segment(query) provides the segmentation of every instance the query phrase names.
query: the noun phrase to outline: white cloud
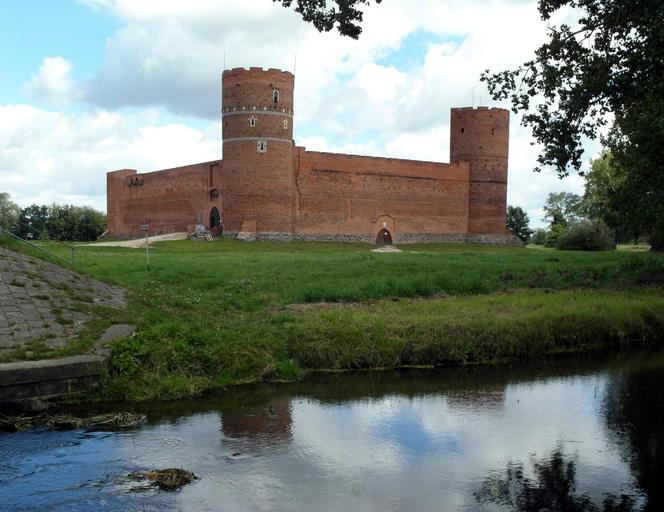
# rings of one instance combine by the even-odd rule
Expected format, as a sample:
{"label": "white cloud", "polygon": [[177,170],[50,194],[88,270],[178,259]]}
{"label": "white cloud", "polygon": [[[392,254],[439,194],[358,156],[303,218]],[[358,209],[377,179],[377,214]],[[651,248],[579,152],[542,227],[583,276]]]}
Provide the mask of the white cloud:
{"label": "white cloud", "polygon": [[[356,41],[330,33],[319,33],[293,11],[269,0],[163,0],[159,2],[137,2],[133,0],[77,0],[93,9],[105,11],[124,23],[107,41],[106,57],[97,74],[82,82],[72,81],[72,64],[61,57],[46,58],[39,72],[27,86],[34,97],[60,107],[82,98],[93,108],[101,108],[106,116],[116,116],[119,128],[103,133],[101,142],[80,133],[103,114],[59,115],[73,138],[90,145],[81,150],[89,161],[96,158],[109,164],[99,172],[99,188],[104,188],[103,171],[121,166],[154,168],[199,160],[201,147],[206,147],[205,158],[219,156],[218,131],[209,134],[210,145],[193,140],[206,135],[181,125],[155,127],[154,109],[163,108],[179,116],[191,116],[212,121],[218,126],[220,107],[220,77],[223,66],[263,66],[293,70],[297,53],[295,137],[298,143],[313,149],[429,160],[449,160],[449,108],[481,102],[489,105],[489,95],[478,80],[481,71],[510,69],[531,57],[535,48],[546,38],[546,27],[539,19],[536,0],[470,0],[462,3],[449,0],[391,0],[367,8],[361,38]],[[553,190],[583,191],[581,178],[560,181],[550,172],[532,174],[538,149],[530,146],[531,138],[514,117],[511,129],[509,203],[525,207],[534,222],[538,222],[546,195]],[[68,160],[63,148],[48,144],[48,159],[32,153],[39,161]],[[410,37],[421,36],[425,43],[413,58]],[[126,106],[140,111],[128,117],[115,113]],[[560,17],[573,21],[574,15],[564,11]],[[136,163],[127,159],[135,153]],[[71,123],[84,119],[80,126]]]}
{"label": "white cloud", "polygon": [[77,100],[81,98],[82,93],[78,86],[71,76],[73,68],[72,63],[60,56],[44,58],[37,74],[33,76],[26,86],[27,93],[36,101],[57,108],[65,107]]}
{"label": "white cloud", "polygon": [[5,190],[10,192],[13,200],[23,206],[35,203],[67,202],[90,205],[105,210],[105,172],[122,168],[136,168],[140,170],[152,170],[219,158],[221,145],[216,124],[202,132],[183,125],[171,124],[155,126],[155,112],[146,111],[130,117],[104,111],[80,114],[65,114],[25,105],[0,106],[0,182]]}

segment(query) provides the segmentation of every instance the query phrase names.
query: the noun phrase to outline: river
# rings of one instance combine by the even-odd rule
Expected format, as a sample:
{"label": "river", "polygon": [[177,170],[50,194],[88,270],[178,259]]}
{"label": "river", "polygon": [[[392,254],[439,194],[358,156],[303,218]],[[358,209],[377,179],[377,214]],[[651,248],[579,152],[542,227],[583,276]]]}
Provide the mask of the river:
{"label": "river", "polygon": [[[295,384],[243,386],[214,396],[171,403],[96,406],[93,412],[133,409],[147,414],[147,422],[131,429],[112,431],[50,431],[39,429],[13,434],[0,434],[0,510],[19,510],[350,511],[489,511],[512,510],[619,511],[664,510],[664,353],[571,359],[506,366],[325,374]],[[193,471],[199,479],[176,492],[137,489],[126,477],[129,472],[170,467]]]}

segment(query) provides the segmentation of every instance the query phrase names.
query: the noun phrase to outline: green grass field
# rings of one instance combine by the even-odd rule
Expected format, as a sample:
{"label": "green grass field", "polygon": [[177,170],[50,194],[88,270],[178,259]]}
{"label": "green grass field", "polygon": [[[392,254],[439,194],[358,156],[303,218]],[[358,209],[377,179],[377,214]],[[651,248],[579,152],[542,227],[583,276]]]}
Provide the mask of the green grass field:
{"label": "green grass field", "polygon": [[94,277],[123,286],[129,290],[129,316],[139,327],[137,335],[116,344],[100,396],[119,399],[178,398],[217,386],[258,379],[296,378],[306,369],[342,369],[500,361],[568,351],[657,341],[664,330],[664,258],[644,252],[618,251],[599,253],[449,245],[402,246],[403,253],[370,253],[368,244],[252,243],[218,240],[213,243],[161,242],[151,247],[151,272],[145,269],[145,250],[102,247],[78,247],[77,269]]}

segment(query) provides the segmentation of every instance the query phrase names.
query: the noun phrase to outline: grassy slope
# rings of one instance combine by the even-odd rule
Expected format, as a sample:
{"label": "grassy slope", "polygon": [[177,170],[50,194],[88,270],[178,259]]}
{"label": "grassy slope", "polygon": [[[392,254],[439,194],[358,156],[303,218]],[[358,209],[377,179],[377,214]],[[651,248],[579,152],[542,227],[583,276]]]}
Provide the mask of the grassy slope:
{"label": "grassy slope", "polygon": [[[209,244],[185,242],[159,242],[151,253],[153,271],[146,273],[144,251],[118,248],[80,247],[77,258],[79,269],[98,278],[127,286],[139,334],[116,345],[111,363],[111,375],[103,391],[108,398],[180,397],[207,387],[263,377],[293,377],[300,368],[346,368],[498,360],[595,346],[600,342],[619,342],[656,337],[663,327],[664,297],[661,288],[642,284],[664,281],[664,258],[623,252],[581,253],[505,248],[454,246],[410,246],[401,254],[374,254],[364,245],[296,243],[291,244],[241,243],[225,240]],[[353,308],[298,311],[285,305],[320,302],[362,302]],[[433,300],[390,300],[396,298],[437,297]]]}

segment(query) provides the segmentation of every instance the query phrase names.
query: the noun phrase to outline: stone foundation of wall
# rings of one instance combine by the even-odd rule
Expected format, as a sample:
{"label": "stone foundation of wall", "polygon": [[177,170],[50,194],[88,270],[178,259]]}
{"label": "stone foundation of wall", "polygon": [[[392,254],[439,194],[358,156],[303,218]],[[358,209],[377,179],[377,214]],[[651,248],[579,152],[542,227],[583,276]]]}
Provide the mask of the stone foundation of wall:
{"label": "stone foundation of wall", "polygon": [[[496,245],[519,247],[524,245],[515,235],[485,234],[461,234],[457,235],[435,234],[419,234],[393,234],[394,245],[407,244],[428,243],[432,244],[437,243],[459,244]],[[341,234],[336,235],[328,234],[295,234],[284,232],[257,232],[254,240],[272,242],[290,242],[297,241],[320,242],[361,243],[375,244],[375,240],[371,235]],[[224,232],[223,236],[231,237],[244,241],[250,241],[249,239],[242,237],[242,233]]]}
{"label": "stone foundation of wall", "polygon": [[500,245],[518,247],[523,247],[524,245],[520,239],[514,235],[510,234],[468,234],[466,237],[466,243],[488,245]]}

